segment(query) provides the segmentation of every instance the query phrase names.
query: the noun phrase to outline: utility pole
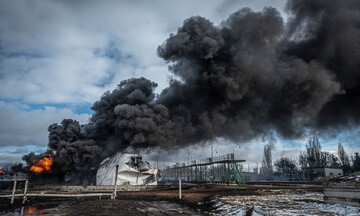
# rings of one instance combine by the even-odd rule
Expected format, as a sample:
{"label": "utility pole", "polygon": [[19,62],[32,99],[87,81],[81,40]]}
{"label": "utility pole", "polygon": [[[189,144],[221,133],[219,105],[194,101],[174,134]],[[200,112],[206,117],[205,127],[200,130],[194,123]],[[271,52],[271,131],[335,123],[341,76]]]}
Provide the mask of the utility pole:
{"label": "utility pole", "polygon": [[159,170],[158,166],[159,152],[157,152],[156,163],[157,170],[158,168]]}
{"label": "utility pole", "polygon": [[111,197],[112,200],[115,200],[116,199],[117,191],[117,185],[118,171],[119,165],[116,165],[115,180],[113,193]]}
{"label": "utility pole", "polygon": [[188,166],[190,163],[190,146],[188,146]]}
{"label": "utility pole", "polygon": [[188,177],[188,181],[190,181],[190,177],[189,170],[190,166],[189,168],[190,164],[190,146],[188,146],[188,164],[186,165],[188,165],[186,169],[187,177]]}
{"label": "utility pole", "polygon": [[212,183],[214,183],[214,176],[215,178],[214,174],[214,170],[213,157],[213,138],[212,136],[210,141],[211,143],[211,160],[212,174]]}

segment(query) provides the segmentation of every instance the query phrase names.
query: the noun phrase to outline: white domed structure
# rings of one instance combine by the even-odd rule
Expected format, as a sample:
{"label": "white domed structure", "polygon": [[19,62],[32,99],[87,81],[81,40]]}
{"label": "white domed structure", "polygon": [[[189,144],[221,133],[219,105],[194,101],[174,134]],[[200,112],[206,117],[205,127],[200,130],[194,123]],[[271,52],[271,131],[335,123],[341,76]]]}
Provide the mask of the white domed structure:
{"label": "white domed structure", "polygon": [[159,173],[158,169],[151,167],[148,162],[142,161],[142,157],[135,154],[118,153],[113,156],[104,160],[97,171],[96,178],[96,185],[114,185],[116,168],[116,165],[119,165],[117,176],[117,185],[157,185],[157,176]]}

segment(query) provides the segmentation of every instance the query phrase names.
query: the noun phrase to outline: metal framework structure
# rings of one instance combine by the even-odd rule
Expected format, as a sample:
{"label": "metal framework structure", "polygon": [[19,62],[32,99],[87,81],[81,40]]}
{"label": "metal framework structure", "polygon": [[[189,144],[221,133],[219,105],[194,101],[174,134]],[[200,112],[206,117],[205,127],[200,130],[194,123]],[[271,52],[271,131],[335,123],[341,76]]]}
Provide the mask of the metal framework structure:
{"label": "metal framework structure", "polygon": [[193,161],[189,164],[183,163],[177,163],[171,167],[169,166],[165,169],[163,171],[161,175],[161,181],[176,181],[180,179],[187,182],[207,182],[228,183],[232,183],[245,184],[244,180],[241,174],[241,162],[245,162],[245,160],[236,160],[233,153],[221,156],[198,161]]}

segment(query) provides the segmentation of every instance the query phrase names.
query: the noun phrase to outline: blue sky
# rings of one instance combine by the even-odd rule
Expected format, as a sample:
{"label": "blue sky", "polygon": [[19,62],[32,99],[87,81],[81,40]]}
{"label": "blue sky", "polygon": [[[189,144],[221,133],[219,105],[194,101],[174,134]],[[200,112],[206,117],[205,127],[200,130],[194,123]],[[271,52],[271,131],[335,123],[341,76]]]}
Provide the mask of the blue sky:
{"label": "blue sky", "polygon": [[[82,124],[86,123],[92,113],[89,107],[106,91],[113,90],[120,81],[133,77],[144,77],[152,80],[159,84],[157,94],[168,85],[170,75],[167,64],[156,55],[157,46],[161,45],[171,33],[175,32],[185,19],[194,15],[201,15],[218,24],[231,13],[242,7],[249,7],[256,11],[262,10],[265,5],[277,8],[286,20],[283,0],[205,1],[168,1],[38,1],[0,1],[0,118],[0,163],[9,162],[21,162],[21,156],[31,151],[39,153],[47,149],[47,127],[53,123],[60,123],[63,118],[77,119]],[[336,152],[338,142],[342,142],[349,154],[359,150],[358,128],[338,134],[337,138],[325,136],[320,138],[325,151]],[[275,135],[274,148],[274,157],[286,156],[297,157],[299,150],[303,149],[308,137],[297,140],[283,140]],[[262,148],[269,140],[261,138],[244,144],[238,152],[239,156],[253,163],[262,160]],[[227,154],[240,144],[219,139],[216,143],[217,154]],[[179,152],[165,160],[174,161],[183,159],[183,153]],[[198,150],[206,158],[207,144],[203,146],[199,145]]]}

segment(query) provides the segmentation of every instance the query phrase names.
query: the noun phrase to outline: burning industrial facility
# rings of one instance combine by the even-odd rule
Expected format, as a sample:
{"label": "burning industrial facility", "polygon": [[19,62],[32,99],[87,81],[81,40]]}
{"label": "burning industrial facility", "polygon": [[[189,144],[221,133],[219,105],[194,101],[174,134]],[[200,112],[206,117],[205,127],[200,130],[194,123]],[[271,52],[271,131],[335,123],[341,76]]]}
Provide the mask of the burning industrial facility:
{"label": "burning industrial facility", "polygon": [[53,160],[50,154],[48,156],[44,156],[44,158],[39,160],[38,162],[35,162],[35,160],[33,160],[33,164],[30,168],[30,171],[32,171],[36,173],[40,173],[43,172],[48,171],[52,168],[50,168],[53,162]]}
{"label": "burning industrial facility", "polygon": [[[54,152],[54,173],[80,178],[93,172],[88,171],[97,168],[105,158],[126,150],[149,149],[156,147],[167,149],[180,149],[187,146],[205,142],[213,138],[220,137],[237,142],[243,142],[274,131],[280,136],[288,139],[302,136],[305,130],[322,131],[332,131],[359,121],[357,109],[359,105],[354,99],[359,93],[358,58],[358,44],[351,42],[357,40],[357,16],[345,16],[345,10],[356,11],[357,5],[354,1],[326,3],[302,1],[289,1],[287,5],[288,11],[291,16],[285,29],[282,17],[275,8],[265,8],[260,12],[254,12],[247,8],[241,9],[217,26],[205,18],[197,16],[185,20],[183,25],[158,48],[157,54],[170,64],[169,68],[174,78],[170,80],[169,86],[156,97],[154,90],[158,84],[144,78],[135,78],[121,81],[117,88],[111,92],[106,92],[91,108],[94,112],[88,124],[81,125],[75,120],[67,119],[49,126],[49,153]],[[30,167],[34,165],[34,158],[40,158],[32,153],[23,157]],[[329,28],[329,21],[339,29]]]}
{"label": "burning industrial facility", "polygon": [[[124,153],[145,150],[161,149],[165,151],[173,151],[205,143],[216,138],[242,143],[274,133],[285,139],[293,139],[303,137],[308,132],[329,134],[360,124],[360,104],[358,98],[360,91],[360,27],[360,3],[355,0],[339,1],[335,0],[321,1],[289,0],[286,7],[289,17],[287,24],[275,8],[267,7],[257,13],[248,8],[239,9],[218,25],[201,16],[190,17],[157,48],[157,55],[167,63],[172,76],[168,87],[155,95],[156,83],[143,77],[124,80],[112,91],[105,92],[91,107],[93,113],[87,124],[81,125],[77,120],[65,119],[60,123],[54,123],[48,127],[49,138],[47,151],[38,155],[31,153],[22,158],[28,165],[24,169],[31,178],[54,184],[83,185],[158,185],[159,171],[146,162],[137,154]],[[204,162],[168,167],[165,176],[173,181],[182,180],[177,171],[182,171],[187,179],[201,179],[205,182],[226,179],[226,183],[231,184],[241,169],[233,154],[217,160],[211,158]],[[203,175],[208,165],[217,164],[212,177]],[[272,162],[265,159],[272,171]]]}

